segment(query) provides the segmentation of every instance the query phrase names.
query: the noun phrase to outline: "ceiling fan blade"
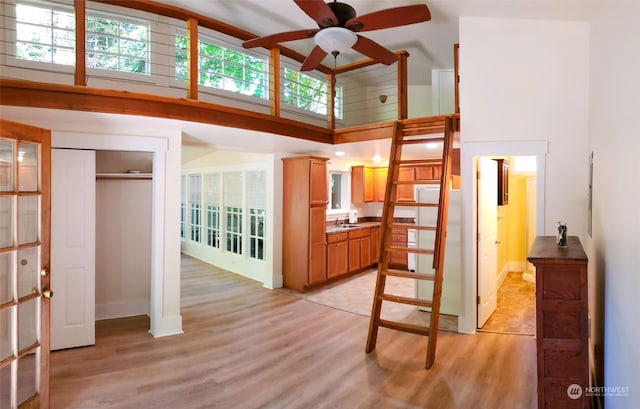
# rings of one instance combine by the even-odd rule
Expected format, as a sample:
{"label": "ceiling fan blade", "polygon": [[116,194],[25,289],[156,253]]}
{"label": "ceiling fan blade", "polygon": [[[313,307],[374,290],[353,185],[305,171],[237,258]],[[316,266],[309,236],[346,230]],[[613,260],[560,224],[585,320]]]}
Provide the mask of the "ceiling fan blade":
{"label": "ceiling fan blade", "polygon": [[357,51],[383,64],[388,65],[395,63],[398,59],[397,55],[393,53],[379,44],[363,36],[357,35],[358,39],[356,43],[352,48]]}
{"label": "ceiling fan blade", "polygon": [[294,0],[298,7],[306,13],[310,17],[321,27],[326,27],[338,25],[338,20],[331,8],[322,0]]}
{"label": "ceiling fan blade", "polygon": [[318,46],[316,46],[305,60],[301,67],[300,71],[310,71],[314,69],[319,66],[324,58],[329,54],[323,50]]}
{"label": "ceiling fan blade", "polygon": [[268,48],[272,47],[279,43],[284,42],[305,39],[313,37],[320,29],[309,29],[307,30],[299,30],[274,34],[262,37],[259,37],[243,42],[242,46],[245,48],[263,47]]}
{"label": "ceiling fan blade", "polygon": [[362,31],[369,31],[389,28],[413,24],[428,21],[431,17],[428,7],[424,4],[392,8],[378,11],[353,18],[345,23],[345,27],[357,32]]}

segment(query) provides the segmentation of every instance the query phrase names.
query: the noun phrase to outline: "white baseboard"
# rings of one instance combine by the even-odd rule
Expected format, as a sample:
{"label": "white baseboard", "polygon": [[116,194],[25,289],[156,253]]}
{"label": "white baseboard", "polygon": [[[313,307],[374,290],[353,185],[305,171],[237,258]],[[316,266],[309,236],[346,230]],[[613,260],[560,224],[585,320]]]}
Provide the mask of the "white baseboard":
{"label": "white baseboard", "polygon": [[140,299],[138,300],[130,300],[106,303],[96,304],[95,309],[95,320],[101,320],[128,317],[142,315],[149,315],[150,310],[149,307],[149,299]]}
{"label": "white baseboard", "polygon": [[162,317],[158,319],[151,319],[151,328],[149,331],[153,336],[155,338],[183,334],[184,332],[182,329],[182,319],[181,315]]}

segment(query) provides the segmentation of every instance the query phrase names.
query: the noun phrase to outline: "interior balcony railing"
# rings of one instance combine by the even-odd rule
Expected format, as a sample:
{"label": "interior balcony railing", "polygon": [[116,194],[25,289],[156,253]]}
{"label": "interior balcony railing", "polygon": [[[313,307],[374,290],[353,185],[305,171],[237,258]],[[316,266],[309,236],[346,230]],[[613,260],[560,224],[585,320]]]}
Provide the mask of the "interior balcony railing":
{"label": "interior balcony railing", "polygon": [[9,105],[164,117],[261,131],[328,143],[335,143],[391,137],[393,120],[407,120],[409,104],[407,77],[408,52],[398,51],[399,62],[390,66],[383,66],[370,59],[332,68],[322,65],[309,74],[298,71],[306,56],[282,46],[268,50],[243,50],[241,43],[257,35],[212,18],[169,5],[146,0],[74,0],[72,5],[24,0],[8,0],[2,3],[2,72],[0,76],[0,104]]}

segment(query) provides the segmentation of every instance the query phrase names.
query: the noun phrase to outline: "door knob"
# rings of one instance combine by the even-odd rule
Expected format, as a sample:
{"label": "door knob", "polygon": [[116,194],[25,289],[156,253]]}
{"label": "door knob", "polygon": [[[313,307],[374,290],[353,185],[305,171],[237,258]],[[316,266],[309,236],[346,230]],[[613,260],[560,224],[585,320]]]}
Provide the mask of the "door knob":
{"label": "door knob", "polygon": [[47,288],[44,288],[42,292],[42,293],[45,298],[49,298],[49,299],[53,297],[53,291]]}
{"label": "door knob", "polygon": [[48,272],[46,268],[42,268],[40,273],[42,277],[46,277],[48,274]]}

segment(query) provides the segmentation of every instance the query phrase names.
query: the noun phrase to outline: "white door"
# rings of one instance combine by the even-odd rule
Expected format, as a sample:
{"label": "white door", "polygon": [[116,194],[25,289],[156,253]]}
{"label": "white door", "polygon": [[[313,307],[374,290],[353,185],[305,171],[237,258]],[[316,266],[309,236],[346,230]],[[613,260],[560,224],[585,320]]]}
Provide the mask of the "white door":
{"label": "white door", "polygon": [[57,297],[52,300],[51,349],[54,350],[95,344],[95,184],[95,152],[82,150],[52,149],[52,188],[51,265],[51,286]]}
{"label": "white door", "polygon": [[497,161],[487,158],[480,158],[478,162],[479,177],[478,182],[478,232],[479,236],[478,245],[478,320],[477,327],[481,328],[495,310],[497,305],[497,185]]}

